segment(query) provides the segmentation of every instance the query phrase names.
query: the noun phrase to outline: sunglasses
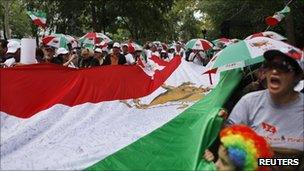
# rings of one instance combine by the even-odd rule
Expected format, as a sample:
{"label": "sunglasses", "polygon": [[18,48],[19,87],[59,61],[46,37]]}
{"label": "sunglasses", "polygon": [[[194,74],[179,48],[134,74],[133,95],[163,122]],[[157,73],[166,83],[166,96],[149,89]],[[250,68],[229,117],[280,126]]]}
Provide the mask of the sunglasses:
{"label": "sunglasses", "polygon": [[268,70],[272,70],[275,69],[280,72],[285,73],[291,72],[295,71],[295,69],[292,65],[285,61],[281,62],[283,63],[269,62],[265,62],[264,64],[264,68]]}

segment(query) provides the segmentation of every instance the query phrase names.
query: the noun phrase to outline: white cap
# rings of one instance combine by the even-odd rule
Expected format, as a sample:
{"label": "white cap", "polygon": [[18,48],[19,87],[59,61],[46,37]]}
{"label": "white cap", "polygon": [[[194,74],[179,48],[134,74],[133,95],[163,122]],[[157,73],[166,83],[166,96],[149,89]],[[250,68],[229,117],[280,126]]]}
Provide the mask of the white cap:
{"label": "white cap", "polygon": [[102,50],[104,52],[109,52],[108,48],[107,47],[103,47]]}
{"label": "white cap", "polygon": [[102,53],[102,49],[101,48],[97,48],[93,51],[95,52]]}
{"label": "white cap", "polygon": [[6,53],[15,53],[19,48],[20,50],[20,45],[21,47],[20,42],[14,41],[9,41],[9,44],[8,42],[7,47],[8,49]]}
{"label": "white cap", "polygon": [[120,48],[120,44],[117,42],[116,41],[113,45],[113,49],[114,47],[119,48]]}
{"label": "white cap", "polygon": [[67,54],[70,52],[64,48],[61,47],[57,49],[59,50],[56,51],[56,56],[60,55],[61,54]]}

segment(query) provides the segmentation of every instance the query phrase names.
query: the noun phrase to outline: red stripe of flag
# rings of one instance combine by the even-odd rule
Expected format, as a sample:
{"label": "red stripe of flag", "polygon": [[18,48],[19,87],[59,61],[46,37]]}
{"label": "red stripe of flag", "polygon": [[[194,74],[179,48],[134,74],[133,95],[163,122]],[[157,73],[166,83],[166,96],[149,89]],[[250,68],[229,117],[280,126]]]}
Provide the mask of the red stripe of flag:
{"label": "red stripe of flag", "polygon": [[86,69],[76,69],[50,64],[38,64],[21,66],[13,68],[0,68],[1,84],[1,89],[0,110],[8,114],[23,118],[28,118],[41,111],[49,108],[56,104],[63,104],[69,106],[74,106],[88,102],[95,103],[103,101],[109,101],[121,99],[129,99],[142,97],[148,95],[161,86],[164,82],[180,64],[182,58],[176,57],[166,64],[164,69],[160,71],[155,71],[154,79],[146,75],[139,66],[109,66],[97,67]]}

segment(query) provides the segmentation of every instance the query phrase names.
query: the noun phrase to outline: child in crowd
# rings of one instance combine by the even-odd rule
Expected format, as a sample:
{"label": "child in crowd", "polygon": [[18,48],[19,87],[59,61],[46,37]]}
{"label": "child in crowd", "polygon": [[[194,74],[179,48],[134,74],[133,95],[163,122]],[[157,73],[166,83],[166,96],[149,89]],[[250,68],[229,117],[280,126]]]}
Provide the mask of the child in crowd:
{"label": "child in crowd", "polygon": [[[220,138],[221,144],[218,150],[218,159],[215,163],[217,170],[235,170],[239,171],[244,170],[270,170],[266,167],[258,167],[258,158],[271,158],[273,155],[271,148],[264,138],[255,133],[252,129],[244,125],[234,125],[229,127],[224,128],[220,133]],[[214,155],[209,150],[205,150],[204,159],[208,161],[214,161]]]}

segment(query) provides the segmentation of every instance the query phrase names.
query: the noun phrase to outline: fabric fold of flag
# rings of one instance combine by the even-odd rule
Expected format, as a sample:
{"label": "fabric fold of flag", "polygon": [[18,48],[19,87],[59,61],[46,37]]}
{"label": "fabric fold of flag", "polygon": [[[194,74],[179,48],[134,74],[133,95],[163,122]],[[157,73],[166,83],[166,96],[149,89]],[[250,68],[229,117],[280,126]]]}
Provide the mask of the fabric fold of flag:
{"label": "fabric fold of flag", "polygon": [[166,64],[162,70],[156,70],[152,78],[145,74],[139,66],[108,66],[85,69],[74,69],[56,65],[46,64],[41,64],[29,65],[11,68],[0,69],[1,73],[1,95],[0,110],[8,114],[23,118],[28,118],[41,111],[49,108],[56,104],[62,104],[68,106],[73,106],[88,102],[95,103],[103,101],[119,100],[126,99],[143,97],[151,93],[163,84],[163,83],[179,65],[181,62],[181,57],[176,57]]}
{"label": "fabric fold of flag", "polygon": [[[201,75],[202,66],[182,60],[179,65],[164,83],[150,94],[146,96],[134,99],[118,100],[103,101],[95,103],[87,102],[74,106],[63,105],[59,103],[39,112],[28,118],[20,118],[2,111],[0,112],[1,128],[0,139],[1,153],[1,169],[6,170],[82,170],[87,168],[133,143],[169,122],[175,118],[188,108],[211,92],[210,89],[207,76]],[[142,87],[150,88],[154,81],[160,79],[157,73],[163,73],[172,63],[158,61],[149,58],[160,66],[165,67],[160,70],[155,70],[154,76],[157,76],[153,80],[149,77],[141,82],[140,87],[127,87],[125,91],[129,91],[128,95],[135,95],[129,92],[136,92],[142,90]],[[36,71],[40,72],[39,77],[43,77],[43,74],[48,74],[47,78],[62,76],[66,79],[59,79],[64,82],[69,78],[65,76],[69,72],[76,72],[73,70],[66,70],[59,66],[56,70],[51,66],[43,65],[34,67]],[[82,71],[76,70],[78,77],[86,80],[79,82],[84,86],[78,86],[79,90],[72,89],[72,91],[81,92],[83,87],[95,87],[96,92],[90,94],[92,99],[96,99],[96,94],[104,87],[96,87],[91,84],[88,71]],[[34,84],[30,76],[15,72],[15,76],[21,74],[19,78],[16,82],[20,82],[21,87],[30,92],[36,90],[29,85]],[[39,89],[51,89],[55,88],[60,89],[54,82],[44,82]],[[70,84],[78,84],[73,82],[62,84],[63,90]],[[215,74],[215,85],[218,83],[219,75]],[[34,69],[32,68],[23,68],[22,71],[27,72]],[[103,76],[103,72],[98,72],[96,79]],[[55,97],[62,98],[62,94],[52,94]],[[47,70],[53,72],[41,72],[43,67]],[[141,67],[138,71],[142,73],[147,77]],[[40,94],[39,100],[43,100],[44,94]],[[132,72],[132,77],[141,76]],[[126,82],[134,86],[139,83]],[[116,83],[113,80],[114,85],[109,88],[116,87]],[[89,76],[81,78],[84,73]],[[21,92],[11,95],[19,96]],[[131,79],[123,78],[124,82]],[[163,79],[165,79],[165,74],[161,74]],[[122,66],[128,68],[132,68],[132,66]],[[19,81],[22,79],[27,79],[27,81]],[[78,93],[76,98],[82,95]],[[29,100],[33,97],[27,96]],[[86,70],[96,70],[92,68]],[[115,79],[122,78],[117,76]],[[119,71],[128,71],[124,69]]]}
{"label": "fabric fold of flag", "polygon": [[207,96],[186,110],[177,117],[167,123],[162,127],[142,138],[132,144],[109,156],[103,160],[86,169],[89,170],[198,170],[214,168],[207,162],[202,160],[202,154],[204,150],[210,146],[217,136],[223,120],[217,116],[219,110],[229,98],[231,94],[238,84],[242,75],[240,70],[232,70],[226,72],[222,75],[221,79],[216,88],[210,92]]}

